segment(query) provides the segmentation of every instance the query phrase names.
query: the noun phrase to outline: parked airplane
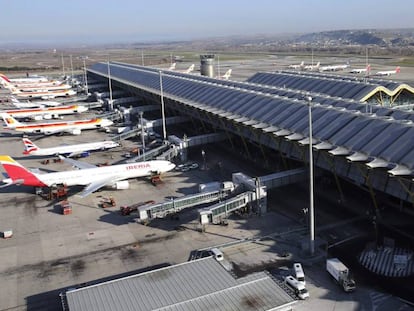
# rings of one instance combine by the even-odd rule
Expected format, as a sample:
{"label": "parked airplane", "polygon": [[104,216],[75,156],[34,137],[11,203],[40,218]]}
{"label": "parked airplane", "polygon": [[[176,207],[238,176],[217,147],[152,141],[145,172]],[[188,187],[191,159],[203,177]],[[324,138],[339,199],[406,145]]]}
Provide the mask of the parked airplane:
{"label": "parked airplane", "polygon": [[319,71],[335,71],[344,70],[350,66],[349,62],[345,63],[347,64],[335,65],[331,65],[321,66],[319,67]]}
{"label": "parked airplane", "polygon": [[369,64],[364,68],[356,68],[351,70],[350,73],[358,74],[365,73],[369,73],[370,71],[370,66]]}
{"label": "parked airplane", "polygon": [[11,129],[25,133],[29,133],[50,135],[60,133],[68,133],[74,135],[80,135],[82,130],[91,129],[107,128],[113,124],[112,120],[99,118],[93,119],[83,120],[69,121],[65,121],[46,123],[23,123],[18,121],[7,113],[1,113],[2,118],[6,124],[6,128]]}
{"label": "parked airplane", "polygon": [[305,67],[304,62],[303,60],[300,64],[292,64],[287,67],[291,69],[299,70],[303,69]]}
{"label": "parked airplane", "polygon": [[22,109],[31,108],[41,108],[46,106],[55,107],[60,106],[63,104],[62,103],[54,101],[44,101],[38,102],[40,101],[35,102],[32,102],[28,100],[26,102],[22,102],[17,99],[16,97],[12,96],[10,96],[10,99],[13,105],[18,108],[24,108]]}
{"label": "parked airplane", "polygon": [[228,80],[230,78],[232,71],[231,67],[230,69],[229,69],[222,75],[215,77],[218,79]]}
{"label": "parked airplane", "polygon": [[1,77],[7,81],[11,83],[35,83],[42,82],[46,82],[49,80],[45,77],[41,76],[29,76],[25,78],[9,78],[5,75],[4,74],[0,74]]}
{"label": "parked airplane", "polygon": [[189,68],[183,71],[180,71],[180,72],[188,74],[192,72],[193,71],[194,71],[195,66],[193,63]]}
{"label": "parked airplane", "polygon": [[23,109],[5,110],[0,112],[4,112],[15,118],[30,118],[36,120],[58,118],[62,115],[66,115],[70,114],[81,113],[86,111],[89,109],[85,106],[79,105],[69,105],[65,106],[54,107],[42,108],[33,108]]}
{"label": "parked airplane", "polygon": [[28,85],[23,85],[25,86],[19,85],[15,86],[10,84],[6,84],[5,87],[11,90],[16,89],[22,92],[31,92],[50,91],[69,90],[73,87],[67,84],[61,83],[62,84],[50,85],[42,85],[38,84]]}
{"label": "parked airplane", "polygon": [[304,69],[310,71],[314,71],[318,70],[320,66],[320,62],[319,62],[315,65],[308,65],[304,66]]}
{"label": "parked airplane", "polygon": [[12,94],[18,96],[16,97],[25,98],[36,98],[49,99],[58,97],[62,97],[71,96],[76,94],[76,91],[72,90],[73,89],[65,90],[61,90],[51,91],[43,90],[28,92],[23,92],[14,88],[9,89],[11,90]]}
{"label": "parked airplane", "polygon": [[385,71],[379,71],[374,74],[376,76],[389,76],[391,75],[400,73],[400,68],[398,65],[395,70]]}
{"label": "parked airplane", "polygon": [[7,88],[15,87],[18,88],[27,88],[32,87],[37,89],[40,88],[44,88],[54,86],[64,85],[65,84],[61,81],[54,80],[50,81],[48,80],[44,81],[40,81],[34,80],[35,81],[18,82],[12,81],[8,78],[5,76],[0,74],[0,84]]}
{"label": "parked airplane", "polygon": [[28,138],[23,138],[23,142],[25,147],[23,154],[28,155],[42,156],[46,156],[63,155],[67,157],[72,157],[81,155],[86,152],[100,150],[102,151],[120,146],[118,143],[111,141],[102,141],[87,143],[68,145],[63,145],[54,147],[46,148],[40,148]]}
{"label": "parked airplane", "polygon": [[12,185],[22,185],[38,187],[48,187],[55,185],[64,184],[68,186],[79,185],[86,186],[80,194],[81,197],[85,197],[97,190],[103,187],[108,186],[118,189],[129,189],[129,183],[126,179],[148,176],[164,173],[174,169],[175,165],[169,161],[161,160],[123,164],[99,167],[91,164],[61,157],[67,162],[79,168],[74,170],[46,173],[42,174],[36,173],[30,171],[7,155],[0,155],[0,162],[7,173],[9,178],[3,179],[4,187]]}

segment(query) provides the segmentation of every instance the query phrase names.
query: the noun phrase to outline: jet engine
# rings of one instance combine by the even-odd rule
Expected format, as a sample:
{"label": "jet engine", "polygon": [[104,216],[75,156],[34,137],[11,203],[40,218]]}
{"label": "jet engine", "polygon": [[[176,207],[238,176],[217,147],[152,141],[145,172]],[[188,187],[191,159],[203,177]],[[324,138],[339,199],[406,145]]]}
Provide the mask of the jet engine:
{"label": "jet engine", "polygon": [[72,129],[70,132],[70,134],[75,135],[80,135],[81,134],[81,130],[79,129]]}
{"label": "jet engine", "polygon": [[129,189],[129,182],[127,181],[119,181],[113,184],[115,185],[111,186],[115,189],[122,190]]}

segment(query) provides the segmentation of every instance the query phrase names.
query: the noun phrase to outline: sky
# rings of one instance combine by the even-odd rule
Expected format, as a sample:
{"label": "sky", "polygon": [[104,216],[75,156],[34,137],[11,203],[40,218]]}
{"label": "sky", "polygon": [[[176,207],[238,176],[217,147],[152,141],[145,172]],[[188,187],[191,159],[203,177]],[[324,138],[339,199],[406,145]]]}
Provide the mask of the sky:
{"label": "sky", "polygon": [[273,0],[211,0],[207,1],[189,0],[111,0],[0,0],[0,18],[3,26],[0,32],[0,43],[111,43],[188,40],[220,36],[267,34],[305,33],[331,30],[354,29],[365,29],[414,28],[414,0],[289,0],[285,1]]}

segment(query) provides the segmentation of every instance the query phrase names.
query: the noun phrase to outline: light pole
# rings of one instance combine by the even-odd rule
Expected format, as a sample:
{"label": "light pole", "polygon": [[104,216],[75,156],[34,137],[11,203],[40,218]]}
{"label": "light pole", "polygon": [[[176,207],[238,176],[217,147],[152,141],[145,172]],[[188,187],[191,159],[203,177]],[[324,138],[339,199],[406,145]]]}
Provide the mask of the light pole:
{"label": "light pole", "polygon": [[160,87],[161,106],[162,117],[163,133],[163,138],[164,142],[165,142],[167,138],[166,136],[166,132],[165,115],[165,111],[163,94],[163,90],[162,75],[162,71],[159,71]]}
{"label": "light pole", "polygon": [[143,157],[144,162],[145,160],[145,140],[144,136],[145,132],[144,134],[143,117],[143,111],[141,111],[139,112],[140,118],[141,134],[142,145]]}
{"label": "light pole", "polygon": [[109,106],[109,110],[112,111],[113,109],[112,91],[111,75],[110,71],[109,54],[108,56],[108,60],[107,65],[108,75],[109,91],[110,95]]}
{"label": "light pole", "polygon": [[74,77],[73,70],[73,66],[72,55],[70,55],[70,59],[71,69],[71,82],[73,82],[73,75]]}
{"label": "light pole", "polygon": [[65,71],[64,60],[63,53],[61,53],[61,57],[62,67],[62,73],[65,78]]}
{"label": "light pole", "polygon": [[202,157],[203,161],[202,169],[205,170],[206,168],[206,161],[204,148],[201,152]]}
{"label": "light pole", "polygon": [[310,177],[309,175],[310,181],[310,201],[309,216],[310,236],[309,247],[310,255],[314,255],[315,249],[315,230],[314,225],[315,227],[314,220],[314,185],[313,162],[313,158],[312,135],[312,97],[307,95],[306,99],[308,102],[309,129],[309,169]]}
{"label": "light pole", "polygon": [[88,95],[88,86],[87,75],[86,64],[86,60],[88,57],[86,56],[81,58],[83,59],[84,70],[84,77],[85,85],[86,95]]}

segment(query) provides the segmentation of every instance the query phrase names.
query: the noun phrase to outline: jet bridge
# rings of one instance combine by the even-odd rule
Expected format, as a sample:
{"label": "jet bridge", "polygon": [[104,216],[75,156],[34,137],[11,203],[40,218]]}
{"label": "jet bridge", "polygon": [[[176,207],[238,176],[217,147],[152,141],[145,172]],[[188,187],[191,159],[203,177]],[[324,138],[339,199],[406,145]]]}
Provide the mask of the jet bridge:
{"label": "jet bridge", "polygon": [[226,188],[222,188],[217,190],[189,195],[182,197],[178,198],[174,198],[168,201],[157,204],[147,206],[143,206],[138,208],[139,218],[140,223],[147,223],[153,219],[158,218],[163,218],[170,214],[176,213],[186,208],[192,207],[203,204],[214,202],[222,199],[226,197],[230,194],[233,189],[232,187]]}
{"label": "jet bridge", "polygon": [[234,173],[232,177],[233,183],[239,186],[239,191],[248,190],[234,197],[218,203],[214,205],[204,208],[199,211],[199,216],[200,222],[203,226],[209,224],[219,224],[233,212],[247,207],[248,211],[260,214],[264,214],[266,212],[267,204],[267,190],[303,181],[307,179],[307,170],[304,168],[291,169],[293,170],[284,171],[260,177],[254,179],[242,173]]}

